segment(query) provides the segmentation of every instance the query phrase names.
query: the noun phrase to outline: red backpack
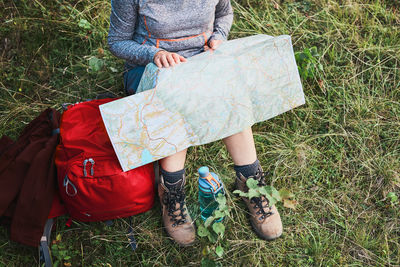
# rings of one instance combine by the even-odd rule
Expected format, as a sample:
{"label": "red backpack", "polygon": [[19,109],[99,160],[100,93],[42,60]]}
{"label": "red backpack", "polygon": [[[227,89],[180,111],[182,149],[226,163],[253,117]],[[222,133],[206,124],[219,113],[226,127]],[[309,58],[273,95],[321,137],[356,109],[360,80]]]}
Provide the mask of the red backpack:
{"label": "red backpack", "polygon": [[56,150],[56,161],[59,192],[71,218],[81,221],[101,221],[130,216],[147,211],[152,208],[154,201],[154,176],[153,163],[129,171],[123,172],[108,136],[99,111],[99,105],[115,100],[109,98],[84,102],[68,106],[62,115],[60,125],[60,142]]}

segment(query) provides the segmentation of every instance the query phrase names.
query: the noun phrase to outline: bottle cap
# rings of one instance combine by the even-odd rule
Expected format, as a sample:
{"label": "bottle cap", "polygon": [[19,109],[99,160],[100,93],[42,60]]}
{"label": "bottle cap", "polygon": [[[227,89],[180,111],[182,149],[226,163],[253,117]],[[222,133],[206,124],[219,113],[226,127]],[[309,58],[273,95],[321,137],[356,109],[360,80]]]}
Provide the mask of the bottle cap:
{"label": "bottle cap", "polygon": [[213,172],[209,172],[209,168],[207,167],[201,167],[199,170],[200,177],[199,180],[199,189],[205,193],[210,193],[215,194],[222,190],[223,192],[223,186],[221,181],[218,176],[218,175]]}
{"label": "bottle cap", "polygon": [[203,166],[198,169],[198,170],[200,177],[202,177],[203,178],[208,176],[209,172],[209,168],[205,166]]}

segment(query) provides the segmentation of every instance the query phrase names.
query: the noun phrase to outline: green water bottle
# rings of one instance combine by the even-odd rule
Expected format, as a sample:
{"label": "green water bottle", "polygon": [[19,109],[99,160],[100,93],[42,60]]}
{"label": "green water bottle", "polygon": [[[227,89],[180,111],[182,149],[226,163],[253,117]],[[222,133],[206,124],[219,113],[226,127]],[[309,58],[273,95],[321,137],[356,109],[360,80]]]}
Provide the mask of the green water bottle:
{"label": "green water bottle", "polygon": [[[217,195],[222,193],[222,194],[226,193],[224,191],[223,185],[221,181],[215,173],[209,171],[209,168],[205,166],[199,168],[198,173],[199,171],[199,198],[201,217],[204,222],[210,216],[211,216],[214,210],[218,208],[218,203],[216,200]],[[216,221],[220,221],[224,218],[220,218]]]}

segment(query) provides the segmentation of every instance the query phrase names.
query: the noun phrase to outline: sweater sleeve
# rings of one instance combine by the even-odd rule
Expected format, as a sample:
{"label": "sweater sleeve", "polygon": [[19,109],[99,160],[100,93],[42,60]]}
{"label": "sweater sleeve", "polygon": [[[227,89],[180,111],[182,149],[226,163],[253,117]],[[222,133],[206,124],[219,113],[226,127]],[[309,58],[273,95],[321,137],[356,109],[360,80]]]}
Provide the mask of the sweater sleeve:
{"label": "sweater sleeve", "polygon": [[233,12],[230,0],[220,0],[216,7],[213,33],[209,39],[208,43],[212,40],[223,40],[223,41],[227,40],[228,35],[233,21]]}
{"label": "sweater sleeve", "polygon": [[135,27],[137,20],[138,3],[134,0],[112,0],[111,3],[110,25],[108,37],[108,42],[111,53],[118,57],[129,61],[139,65],[146,65],[153,61],[154,55],[162,49],[147,45],[142,45],[132,40],[133,35],[135,31]]}

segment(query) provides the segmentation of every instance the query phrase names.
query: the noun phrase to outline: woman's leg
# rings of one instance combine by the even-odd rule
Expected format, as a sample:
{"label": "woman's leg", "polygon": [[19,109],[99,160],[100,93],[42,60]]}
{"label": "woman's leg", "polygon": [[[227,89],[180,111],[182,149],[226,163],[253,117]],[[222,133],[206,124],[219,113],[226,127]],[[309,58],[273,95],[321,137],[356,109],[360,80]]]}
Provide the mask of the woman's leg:
{"label": "woman's leg", "polygon": [[182,170],[184,168],[184,164],[185,162],[187,149],[185,149],[175,154],[164,158],[160,160],[160,164],[162,169],[168,172],[174,172]]}
{"label": "woman's leg", "polygon": [[251,126],[241,132],[225,138],[224,137],[223,141],[228,151],[232,158],[235,165],[239,166],[246,165],[254,163],[257,159],[256,151],[252,133]]}
{"label": "woman's leg", "polygon": [[[260,163],[257,159],[256,151],[251,128],[250,127],[239,133],[223,139],[224,142],[235,164],[234,168],[237,176],[236,180],[238,189],[245,192],[249,189],[246,183],[247,178],[251,177],[257,180],[260,186],[265,186],[265,178]],[[260,196],[262,197],[243,198],[249,210],[251,224],[258,235],[262,238],[269,240],[279,237],[282,233],[282,225],[279,213],[275,206],[269,206],[269,202],[265,196]]]}
{"label": "woman's leg", "polygon": [[167,157],[160,160],[161,172],[160,184],[158,188],[158,192],[162,209],[162,217],[164,226],[169,236],[173,238],[177,243],[183,246],[191,245],[195,240],[195,229],[190,216],[186,207],[184,190],[185,180],[185,172],[184,165],[186,157],[186,149],[173,155]]}

